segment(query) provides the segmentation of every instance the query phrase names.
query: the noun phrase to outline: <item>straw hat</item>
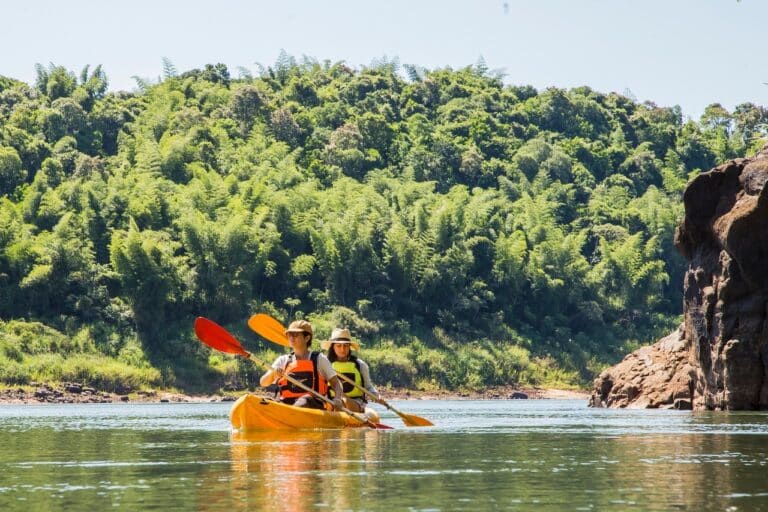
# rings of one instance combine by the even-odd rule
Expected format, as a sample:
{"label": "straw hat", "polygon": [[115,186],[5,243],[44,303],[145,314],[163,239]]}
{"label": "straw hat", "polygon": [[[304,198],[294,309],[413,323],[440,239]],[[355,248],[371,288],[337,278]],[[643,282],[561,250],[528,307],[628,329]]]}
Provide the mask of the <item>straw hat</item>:
{"label": "straw hat", "polygon": [[352,350],[359,350],[359,343],[351,339],[351,335],[349,330],[345,328],[335,328],[332,332],[330,339],[321,342],[321,347],[325,350],[329,350],[332,344],[349,344]]}
{"label": "straw hat", "polygon": [[313,335],[313,329],[311,323],[305,320],[296,320],[291,323],[284,333],[286,335],[291,332],[298,333],[305,333],[311,336]]}

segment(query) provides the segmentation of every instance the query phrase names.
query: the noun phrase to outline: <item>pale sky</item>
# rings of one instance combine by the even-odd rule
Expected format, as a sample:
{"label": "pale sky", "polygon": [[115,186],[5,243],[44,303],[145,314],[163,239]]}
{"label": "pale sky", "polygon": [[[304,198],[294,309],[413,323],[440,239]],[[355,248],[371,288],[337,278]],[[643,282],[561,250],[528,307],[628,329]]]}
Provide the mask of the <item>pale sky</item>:
{"label": "pale sky", "polygon": [[433,68],[449,66],[455,69],[475,64],[481,56],[489,68],[503,70],[508,84],[568,88],[586,85],[603,93],[616,92],[663,106],[681,105],[684,114],[697,120],[706,105],[717,102],[730,110],[744,101],[768,107],[768,67],[766,63],[768,0],[379,0],[268,0],[222,0],[205,2],[200,0],[28,0],[4,3],[0,9],[0,74],[33,84],[36,63],[62,65],[78,74],[84,66],[102,64],[113,90],[134,90],[133,75],[154,80],[162,74],[164,56],[181,72],[222,61],[236,78],[240,66],[257,73],[255,63],[272,65],[282,49],[300,59],[303,55],[333,62],[342,60],[354,67],[370,64],[376,59],[397,57],[401,63]]}

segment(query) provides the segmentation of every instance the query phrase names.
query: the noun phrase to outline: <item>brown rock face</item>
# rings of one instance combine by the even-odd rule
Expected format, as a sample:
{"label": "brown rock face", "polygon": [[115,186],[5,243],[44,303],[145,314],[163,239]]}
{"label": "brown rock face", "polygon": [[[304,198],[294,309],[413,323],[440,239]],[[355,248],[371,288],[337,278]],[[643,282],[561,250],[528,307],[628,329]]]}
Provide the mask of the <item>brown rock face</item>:
{"label": "brown rock face", "polygon": [[768,146],[753,158],[733,160],[697,177],[687,187],[684,194],[685,216],[675,234],[675,246],[689,262],[684,284],[684,321],[680,329],[652,345],[638,350],[598,377],[590,401],[591,406],[624,407],[652,407],[739,410],[768,409],[768,200]]}
{"label": "brown rock face", "polygon": [[695,369],[688,361],[690,345],[684,337],[681,328],[650,346],[644,347],[627,356],[621,363],[601,374],[595,383],[595,389],[590,399],[589,406],[598,407],[665,408],[691,409],[693,398],[693,386],[695,375]]}

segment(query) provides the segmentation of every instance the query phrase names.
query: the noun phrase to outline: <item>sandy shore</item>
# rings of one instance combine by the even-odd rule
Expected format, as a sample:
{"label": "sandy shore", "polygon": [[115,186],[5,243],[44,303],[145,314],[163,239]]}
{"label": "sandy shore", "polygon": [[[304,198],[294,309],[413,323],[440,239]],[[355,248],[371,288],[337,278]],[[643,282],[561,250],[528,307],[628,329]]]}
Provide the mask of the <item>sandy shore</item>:
{"label": "sandy shore", "polygon": [[[63,384],[48,384],[0,389],[0,403],[19,404],[62,403],[108,403],[201,402],[219,402],[234,401],[248,390],[211,395],[193,395],[170,391],[141,391],[122,395],[100,391],[78,384],[67,383]],[[386,388],[378,389],[385,400],[462,400],[551,399],[588,399],[589,392],[582,390],[566,390],[531,388],[496,387],[477,391],[448,391],[444,390],[422,391]],[[254,393],[268,395],[262,389]]]}

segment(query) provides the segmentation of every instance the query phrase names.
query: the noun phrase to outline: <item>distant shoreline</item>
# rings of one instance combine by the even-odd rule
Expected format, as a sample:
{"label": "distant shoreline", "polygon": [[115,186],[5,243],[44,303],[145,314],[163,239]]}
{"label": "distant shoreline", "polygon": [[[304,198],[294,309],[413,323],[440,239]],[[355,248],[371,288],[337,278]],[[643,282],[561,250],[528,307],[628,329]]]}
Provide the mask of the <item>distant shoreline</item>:
{"label": "distant shoreline", "polygon": [[518,388],[510,386],[502,386],[488,388],[477,391],[453,391],[447,390],[423,391],[388,389],[379,389],[384,399],[417,400],[496,400],[517,399],[524,398],[518,394],[523,394],[529,399],[588,399],[590,393],[586,390],[576,390],[533,388]]}
{"label": "distant shoreline", "polygon": [[[259,389],[252,391],[245,390],[221,394],[187,394],[174,391],[155,390],[134,392],[127,394],[108,393],[76,384],[42,384],[37,386],[11,387],[0,389],[0,404],[53,404],[120,403],[195,403],[230,402],[249,392],[259,395],[269,396],[269,392]],[[380,388],[381,395],[386,400],[495,400],[518,399],[588,399],[590,393],[585,390],[573,390],[530,388],[516,388],[509,386],[488,388],[478,391],[454,391],[442,390],[426,391],[388,388]]]}

